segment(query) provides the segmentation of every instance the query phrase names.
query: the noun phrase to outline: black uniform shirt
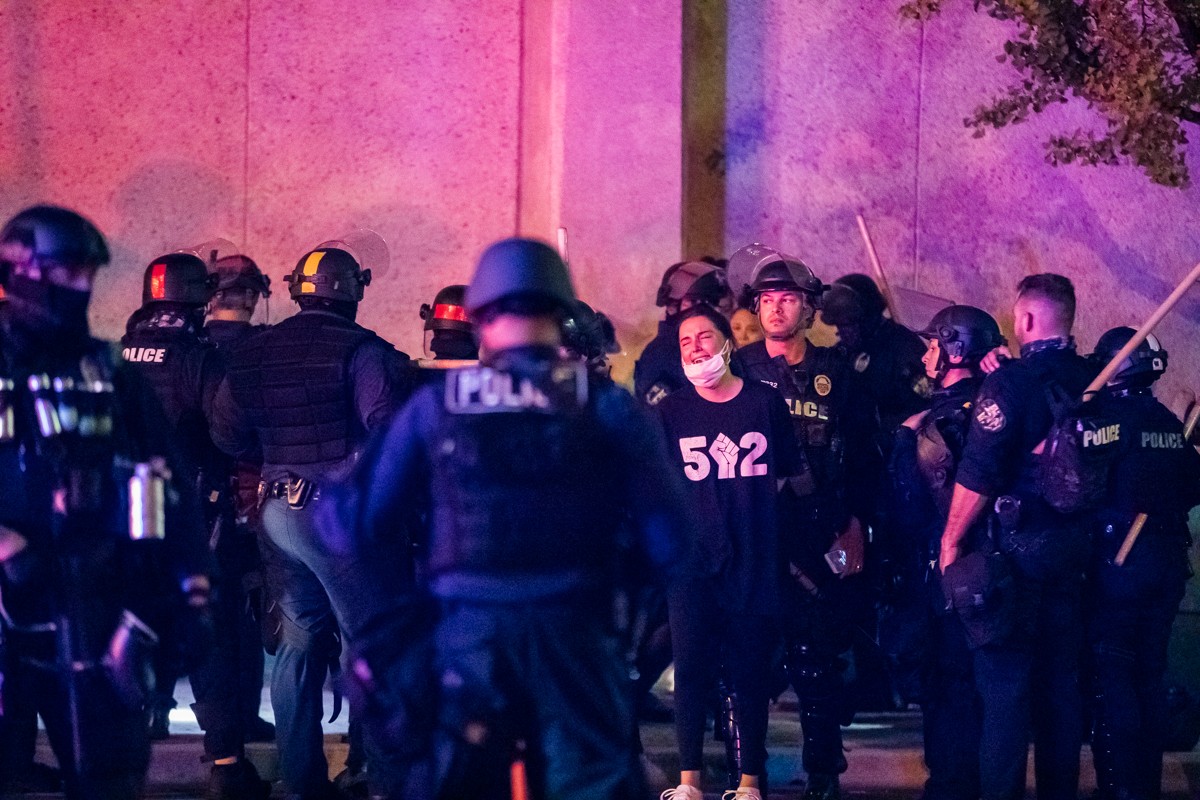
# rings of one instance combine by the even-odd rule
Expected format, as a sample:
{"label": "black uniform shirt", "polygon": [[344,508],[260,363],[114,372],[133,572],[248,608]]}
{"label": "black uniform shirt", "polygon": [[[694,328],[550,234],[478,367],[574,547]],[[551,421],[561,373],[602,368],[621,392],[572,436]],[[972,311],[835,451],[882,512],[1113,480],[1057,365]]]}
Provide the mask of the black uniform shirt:
{"label": "black uniform shirt", "polygon": [[692,534],[689,568],[700,574],[721,576],[718,602],[728,610],[765,614],[775,610],[778,602],[779,531],[777,479],[794,475],[798,470],[799,453],[787,410],[780,394],[754,381],[746,381],[737,396],[725,402],[711,402],[701,397],[691,385],[671,395],[657,406],[666,436],[668,452],[683,478],[700,526]]}
{"label": "black uniform shirt", "polygon": [[1102,415],[1116,421],[1120,425],[1117,443],[1118,456],[1110,476],[1110,488],[1098,513],[1103,522],[1124,528],[1138,512],[1150,515],[1148,526],[1168,525],[1181,530],[1189,510],[1200,503],[1200,455],[1193,446],[1184,440],[1181,421],[1155,398],[1148,388],[1140,391],[1118,394],[1107,391],[1100,394],[1095,401]]}
{"label": "black uniform shirt", "polygon": [[1054,419],[1044,388],[1049,375],[1072,397],[1080,398],[1095,372],[1086,360],[1075,353],[1074,345],[1058,340],[1047,340],[1023,346],[1021,359],[1005,361],[1000,368],[986,377],[979,393],[956,481],[964,487],[985,496],[994,497],[1011,493],[1027,499],[1039,496],[1036,458],[1032,452],[1048,433]]}
{"label": "black uniform shirt", "polygon": [[205,329],[211,339],[218,347],[223,349],[233,347],[239,342],[265,329],[267,325],[254,325],[248,322],[229,320],[222,320],[210,319],[205,324]]}
{"label": "black uniform shirt", "polygon": [[927,348],[921,338],[907,328],[889,319],[883,319],[865,343],[861,352],[847,355],[854,369],[862,376],[862,383],[878,410],[881,431],[885,436],[896,430],[904,420],[929,406],[930,386],[921,360]]}

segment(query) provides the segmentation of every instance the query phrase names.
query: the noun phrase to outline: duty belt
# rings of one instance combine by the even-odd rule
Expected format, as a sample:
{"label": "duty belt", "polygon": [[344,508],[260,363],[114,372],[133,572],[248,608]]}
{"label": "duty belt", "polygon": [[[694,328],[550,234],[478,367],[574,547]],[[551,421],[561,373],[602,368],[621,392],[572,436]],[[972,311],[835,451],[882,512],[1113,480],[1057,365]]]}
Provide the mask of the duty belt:
{"label": "duty belt", "polygon": [[303,509],[309,501],[320,497],[320,488],[313,482],[304,478],[293,478],[288,480],[272,481],[260,481],[258,491],[260,505],[267,498],[286,499],[290,508]]}

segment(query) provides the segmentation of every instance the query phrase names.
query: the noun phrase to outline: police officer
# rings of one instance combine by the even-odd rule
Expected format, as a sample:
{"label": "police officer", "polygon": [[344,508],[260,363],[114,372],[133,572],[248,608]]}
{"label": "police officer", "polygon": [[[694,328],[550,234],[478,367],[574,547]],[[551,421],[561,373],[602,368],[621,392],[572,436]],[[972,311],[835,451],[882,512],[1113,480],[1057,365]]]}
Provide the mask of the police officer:
{"label": "police officer", "polygon": [[171,629],[196,633],[208,598],[207,560],[194,486],[181,479],[183,463],[175,457],[161,409],[151,391],[126,368],[116,366],[110,346],[89,336],[87,310],[96,271],[110,259],[104,239],[92,224],[74,212],[55,206],[37,206],[19,213],[0,232],[0,259],[5,265],[9,303],[0,340],[0,482],[7,494],[0,508],[0,586],[5,604],[4,636],[14,656],[32,669],[22,690],[34,693],[57,759],[66,771],[68,798],[133,798],[139,794],[150,754],[143,706],[152,687],[145,682],[151,650]]}
{"label": "police officer", "polygon": [[[467,310],[479,329],[482,365],[451,371],[444,391],[421,388],[360,465],[338,512],[355,548],[377,551],[398,537],[394,520],[424,496],[433,499],[423,586],[440,609],[435,630],[415,639],[411,630],[397,633],[404,596],[376,596],[374,624],[347,631],[355,654],[352,675],[369,683],[367,717],[377,731],[399,727],[398,744],[414,750],[424,737],[433,737],[432,773],[410,778],[407,792],[393,786],[387,797],[508,797],[511,762],[522,761],[531,798],[633,798],[642,792],[626,673],[611,628],[612,569],[622,509],[633,519],[637,547],[648,556],[660,578],[668,573],[686,522],[679,481],[668,468],[661,438],[630,396],[614,385],[589,381],[583,364],[559,357],[561,318],[575,298],[563,261],[549,245],[528,239],[506,239],[483,253],[466,296]],[[427,662],[406,655],[421,652],[421,641],[433,642]],[[422,706],[439,692],[435,709]],[[370,585],[388,582],[385,573]]]}
{"label": "police officer", "polygon": [[[251,612],[238,614],[236,631],[239,665],[237,674],[239,703],[245,742],[275,741],[275,726],[259,716],[264,674],[264,656],[261,627],[273,630],[257,544],[259,465],[244,460],[234,463],[231,479],[233,506],[233,524],[220,541],[230,549],[225,551],[227,571],[234,577],[232,586],[228,581],[225,587],[237,590],[238,606]],[[252,259],[242,253],[219,258],[211,268],[217,277],[217,288],[208,306],[204,330],[210,340],[226,355],[240,342],[268,326],[252,322],[260,299],[265,302],[270,296],[270,280]]]}
{"label": "police officer", "polygon": [[881,431],[886,435],[892,433],[902,421],[929,406],[929,384],[922,363],[925,347],[919,337],[906,327],[884,316],[886,302],[873,280],[867,275],[854,273],[837,278],[821,299],[821,314],[823,321],[837,329],[839,339],[838,346],[849,359],[855,370],[863,376],[862,383],[879,411]]}
{"label": "police officer", "polygon": [[251,335],[264,329],[266,325],[254,325],[252,321],[260,298],[264,300],[270,297],[270,280],[252,259],[242,254],[220,257],[212,267],[217,277],[217,287],[208,306],[205,328],[209,337],[220,348],[229,348]]}
{"label": "police officer", "polygon": [[340,476],[346,474],[363,447],[369,433],[387,420],[403,400],[407,357],[353,320],[371,276],[348,250],[331,244],[306,253],[286,279],[299,313],[240,343],[231,355],[228,374],[215,399],[212,435],[215,443],[237,459],[262,459],[261,507],[262,547],[267,583],[282,617],[270,695],[276,720],[282,782],[289,797],[322,798],[331,795],[321,735],[321,696],[327,670],[336,666],[340,648],[337,618],[351,612],[330,605],[330,595],[337,585],[356,580],[353,563],[335,557],[317,540],[316,522],[329,487]]}
{"label": "police officer", "polygon": [[[1001,617],[1013,608],[1017,616],[1011,625],[997,625],[991,636],[976,639],[974,666],[983,709],[981,749],[981,785],[983,798],[1020,798],[1024,792],[1028,736],[1031,722],[1034,730],[1037,790],[1041,800],[1076,798],[1082,727],[1082,703],[1079,680],[1082,645],[1081,580],[1088,553],[1086,525],[1079,514],[1062,514],[1048,502],[1054,470],[1039,470],[1041,456],[1034,452],[1053,427],[1057,398],[1078,399],[1095,371],[1076,353],[1071,333],[1075,312],[1075,294],[1071,282],[1063,276],[1046,273],[1026,277],[1018,284],[1013,326],[1022,357],[1007,362],[985,378],[975,406],[941,542],[940,565],[951,590],[954,582],[950,568],[964,553],[987,553],[994,544],[1007,556],[1013,572],[1012,604],[995,610]],[[968,536],[978,521],[995,508],[994,541],[982,544]],[[1000,582],[975,593],[985,599],[1005,586]]]}
{"label": "police officer", "polygon": [[853,644],[852,628],[871,613],[869,594],[861,576],[865,547],[864,525],[873,488],[878,486],[882,467],[873,445],[876,433],[873,414],[857,373],[838,350],[813,345],[804,335],[811,326],[824,285],[802,261],[767,249],[753,269],[748,287],[766,339],[734,351],[734,372],[777,388],[786,400],[806,465],[798,476],[788,479],[780,500],[797,525],[780,536],[794,581],[785,590],[785,629],[788,675],[800,700],[804,742],[803,765],[808,776],[805,797],[814,800],[840,797],[839,774],[845,771],[840,725],[848,713],[839,655]]}
{"label": "police officer", "polygon": [[656,296],[656,305],[665,309],[665,318],[659,322],[657,334],[645,347],[635,365],[634,375],[635,397],[651,407],[671,393],[689,384],[682,370],[678,343],[676,318],[680,312],[699,302],[704,302],[724,312],[732,310],[732,297],[726,282],[724,268],[705,261],[689,261],[674,264],[665,271]]}
{"label": "police officer", "polygon": [[947,610],[936,564],[957,467],[962,454],[975,398],[983,379],[978,360],[1004,342],[995,319],[979,308],[955,304],[937,313],[920,335],[929,341],[923,365],[934,386],[931,409],[911,415],[896,431],[890,457],[890,471],[893,479],[895,532],[903,553],[902,602],[896,616],[905,618],[908,646],[897,651],[901,668],[916,671],[916,693],[923,710],[925,763],[929,772],[924,795],[928,800],[975,800],[979,795],[979,754],[980,712],[974,685],[971,655],[961,621]]}
{"label": "police officer", "polygon": [[478,347],[475,340],[474,327],[468,319],[464,305],[466,286],[459,284],[444,286],[436,295],[432,304],[421,304],[420,315],[424,322],[424,344],[425,358],[419,362],[421,366],[454,366],[452,362],[477,360],[478,356]]}
{"label": "police officer", "polygon": [[[205,755],[213,762],[207,796],[232,800],[269,794],[270,785],[260,779],[244,753],[245,730],[239,691],[241,590],[229,479],[231,467],[229,459],[214,446],[209,435],[208,417],[216,391],[225,371],[224,361],[203,330],[204,311],[216,288],[218,276],[209,274],[206,263],[192,253],[176,252],[156,258],[144,271],[142,306],[132,317],[121,343],[123,357],[153,388],[165,412],[171,434],[189,464],[183,478],[196,485],[202,501],[209,544],[216,557],[218,584],[212,608],[217,635],[206,661],[190,675],[195,699],[191,707],[205,735]],[[174,673],[161,667],[157,695],[151,706],[151,738],[164,738],[167,728],[167,713],[173,705]]]}
{"label": "police officer", "polygon": [[603,312],[597,311],[581,300],[576,300],[564,320],[562,333],[563,345],[568,353],[582,360],[591,374],[597,377],[607,379],[610,374],[611,367],[608,362],[608,356],[620,352],[613,323]]}
{"label": "police officer", "polygon": [[[1100,799],[1155,798],[1160,795],[1166,694],[1163,683],[1171,628],[1189,576],[1188,510],[1200,503],[1200,456],[1184,438],[1180,421],[1153,396],[1152,385],[1167,368],[1167,353],[1152,334],[1125,359],[1095,402],[1118,427],[1118,455],[1103,505],[1095,512],[1093,557],[1086,612],[1088,640],[1092,656],[1094,703],[1093,753]],[[1092,356],[1098,368],[1108,363],[1136,332],[1129,327],[1117,327],[1102,335]],[[1123,567],[1113,561],[1136,516],[1143,513],[1148,517]]]}

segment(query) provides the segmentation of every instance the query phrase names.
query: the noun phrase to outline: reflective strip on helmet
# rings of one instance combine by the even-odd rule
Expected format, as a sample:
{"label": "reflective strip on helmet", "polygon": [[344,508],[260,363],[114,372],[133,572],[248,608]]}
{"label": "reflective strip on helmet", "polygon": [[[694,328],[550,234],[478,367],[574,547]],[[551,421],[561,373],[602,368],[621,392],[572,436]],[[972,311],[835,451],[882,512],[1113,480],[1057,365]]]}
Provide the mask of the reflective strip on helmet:
{"label": "reflective strip on helmet", "polygon": [[467,322],[467,316],[465,308],[459,305],[445,304],[436,304],[434,310],[433,315],[433,319],[456,321]]}
{"label": "reflective strip on helmet", "polygon": [[152,265],[150,280],[150,295],[152,299],[159,300],[164,299],[166,292],[165,279],[166,263],[157,263]]}
{"label": "reflective strip on helmet", "polygon": [[[326,254],[326,251],[320,250],[310,253],[307,257],[302,269],[302,274],[306,276],[312,276],[316,274],[320,263]],[[301,282],[300,293],[315,293],[316,289],[315,283],[308,281]]]}

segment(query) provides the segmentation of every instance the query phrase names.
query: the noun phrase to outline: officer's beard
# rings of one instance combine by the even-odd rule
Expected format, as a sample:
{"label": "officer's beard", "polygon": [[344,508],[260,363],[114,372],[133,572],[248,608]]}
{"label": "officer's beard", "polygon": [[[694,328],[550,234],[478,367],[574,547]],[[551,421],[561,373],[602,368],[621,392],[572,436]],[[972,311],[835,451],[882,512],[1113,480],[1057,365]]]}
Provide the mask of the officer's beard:
{"label": "officer's beard", "polygon": [[10,276],[6,289],[8,304],[4,320],[6,331],[20,350],[37,350],[70,349],[85,342],[89,336],[87,311],[91,293],[59,286],[43,281],[32,280],[22,275]]}

